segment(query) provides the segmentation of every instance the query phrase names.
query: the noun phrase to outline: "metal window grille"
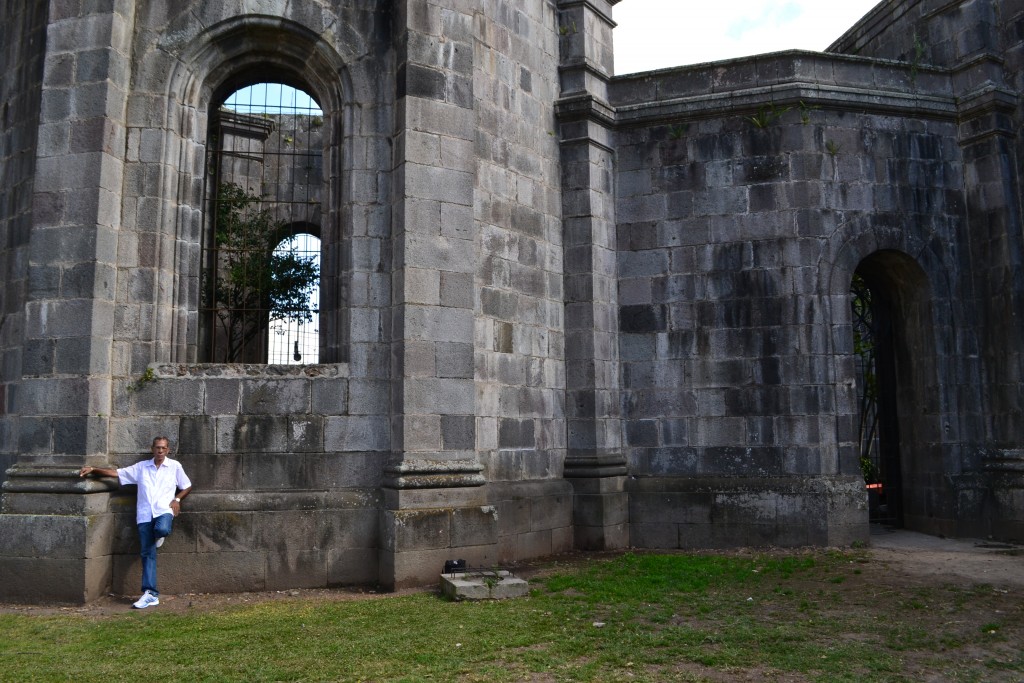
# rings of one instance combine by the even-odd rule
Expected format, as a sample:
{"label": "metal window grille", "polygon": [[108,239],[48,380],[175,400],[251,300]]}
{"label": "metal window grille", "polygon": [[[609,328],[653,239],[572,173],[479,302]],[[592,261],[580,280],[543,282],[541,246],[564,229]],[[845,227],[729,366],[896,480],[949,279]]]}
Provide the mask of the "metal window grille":
{"label": "metal window grille", "polygon": [[[271,321],[268,342],[268,362],[272,364],[304,364],[317,363],[319,356],[319,324],[316,315],[319,310],[319,287],[310,292],[307,309],[308,316],[275,319]],[[319,238],[307,233],[300,233],[286,238],[275,248],[275,253],[282,254],[290,252],[298,254],[302,258],[313,262],[319,267],[321,246]]]}
{"label": "metal window grille", "polygon": [[[319,359],[320,228],[322,219],[323,171],[323,115],[309,94],[282,84],[260,83],[239,90],[229,96],[211,119],[207,183],[207,219],[200,323],[208,362],[253,363],[316,363]],[[291,349],[281,350],[281,343],[291,344]]]}
{"label": "metal window grille", "polygon": [[880,480],[883,464],[880,457],[878,425],[878,382],[876,366],[876,344],[873,317],[871,290],[860,276],[855,275],[851,285],[852,326],[854,337],[854,355],[858,393],[858,430],[861,465],[866,481],[870,484]]}

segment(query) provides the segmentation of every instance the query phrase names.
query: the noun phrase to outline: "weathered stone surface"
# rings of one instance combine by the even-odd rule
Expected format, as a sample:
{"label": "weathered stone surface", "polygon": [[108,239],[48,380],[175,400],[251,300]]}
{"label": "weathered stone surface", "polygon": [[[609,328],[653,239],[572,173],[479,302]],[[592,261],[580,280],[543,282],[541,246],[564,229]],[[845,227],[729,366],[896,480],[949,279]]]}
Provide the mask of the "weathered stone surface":
{"label": "weathered stone surface", "polygon": [[[0,28],[0,262],[0,484],[1,573],[0,596],[82,601],[109,590],[136,593],[134,493],[83,484],[68,476],[83,464],[130,465],[158,432],[170,437],[196,488],[160,558],[164,590],[237,590],[366,582],[396,587],[433,582],[447,558],[484,565],[580,548],[682,548],[851,543],[865,539],[868,510],[860,470],[860,358],[849,289],[856,276],[873,292],[877,339],[883,413],[899,430],[881,432],[902,482],[886,482],[903,524],[935,533],[1020,537],[1024,517],[1019,465],[1024,328],[1011,323],[1024,315],[1019,168],[1024,8],[1010,1],[893,0],[878,7],[826,53],[792,52],[615,77],[610,2],[530,0],[517,3],[405,2],[384,13],[375,0],[244,3],[47,3],[11,0]],[[262,339],[237,363],[197,362],[217,357],[210,284],[218,269],[210,177],[245,181],[284,231],[307,231],[321,239],[317,363],[306,350],[298,365],[266,364]],[[226,113],[223,86],[262,72],[308,87],[322,115]],[[57,576],[52,591],[24,572]],[[213,141],[227,151],[212,174]],[[61,476],[21,475],[62,468]]]}
{"label": "weathered stone surface", "polygon": [[457,601],[466,600],[507,599],[526,596],[529,592],[528,582],[514,576],[509,572],[502,569],[492,571],[472,571],[463,573],[447,574],[441,574],[440,581],[442,594],[450,600]]}

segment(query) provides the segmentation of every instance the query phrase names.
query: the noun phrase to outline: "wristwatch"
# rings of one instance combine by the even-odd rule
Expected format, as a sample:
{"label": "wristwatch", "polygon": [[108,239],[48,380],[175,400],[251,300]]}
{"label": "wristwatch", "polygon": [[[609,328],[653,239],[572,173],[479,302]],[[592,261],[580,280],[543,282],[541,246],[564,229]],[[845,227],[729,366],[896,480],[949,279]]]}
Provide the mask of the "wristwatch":
{"label": "wristwatch", "polygon": [[173,500],[173,502],[176,502],[180,504],[181,500],[180,498],[176,497]]}

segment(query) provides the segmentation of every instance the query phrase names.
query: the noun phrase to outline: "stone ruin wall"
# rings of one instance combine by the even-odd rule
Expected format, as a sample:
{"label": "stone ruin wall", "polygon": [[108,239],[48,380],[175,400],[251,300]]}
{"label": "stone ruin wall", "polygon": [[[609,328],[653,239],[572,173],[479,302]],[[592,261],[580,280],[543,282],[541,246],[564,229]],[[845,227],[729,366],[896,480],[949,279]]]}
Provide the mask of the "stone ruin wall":
{"label": "stone ruin wall", "polygon": [[[916,362],[901,378],[900,418],[915,479],[907,507],[915,526],[938,533],[1021,533],[1024,505],[1016,477],[1020,331],[998,323],[1020,309],[1019,186],[1007,163],[1019,150],[1020,9],[996,0],[888,3],[908,11],[887,29],[868,21],[834,48],[857,56],[794,52],[615,78],[611,70],[612,1],[486,2],[471,8],[411,2],[293,0],[273,16],[248,14],[251,2],[147,4],[81,17],[17,11],[26,36],[47,34],[45,67],[41,43],[5,41],[9,63],[42,68],[42,87],[27,76],[3,83],[28,97],[16,119],[5,119],[4,172],[20,179],[5,185],[6,275],[3,311],[20,324],[0,328],[6,403],[0,463],[12,464],[0,518],[8,594],[77,602],[107,590],[130,593],[138,581],[131,495],[72,477],[81,462],[128,465],[157,431],[171,436],[197,488],[160,558],[163,590],[246,590],[379,582],[393,587],[426,581],[454,554],[475,565],[503,563],[579,548],[842,544],[867,538],[866,503],[855,447],[848,279],[861,263],[903,297],[907,356]],[[267,63],[305,82],[324,108],[323,213],[330,363],[300,368],[198,365],[197,318],[206,134],[212,102]],[[941,58],[907,62],[910,16]],[[9,163],[17,149],[35,152],[36,169]],[[981,54],[995,33],[1005,62]],[[34,180],[34,204],[14,189]],[[88,234],[76,248],[58,237]],[[100,183],[78,189],[71,175]],[[43,587],[32,576],[60,576]]]}
{"label": "stone ruin wall", "polygon": [[1021,406],[1022,326],[1005,326],[1004,321],[1019,318],[1022,310],[1019,256],[1024,245],[1019,228],[1021,220],[1021,197],[1019,187],[1020,160],[1024,154],[1024,137],[1015,132],[1024,118],[1024,101],[1018,96],[1024,86],[1024,14],[1019,2],[988,0],[948,3],[903,0],[878,6],[856,27],[831,46],[828,51],[907,62],[913,65],[935,65],[949,69],[951,87],[963,101],[962,108],[971,115],[965,117],[958,132],[969,164],[965,193],[973,289],[965,295],[973,298],[966,308],[978,310],[984,330],[976,340],[986,368],[976,381],[984,386],[982,397],[986,423],[977,426],[986,437],[971,447],[977,457],[1018,462],[1021,454],[1015,435],[1021,433]]}
{"label": "stone ruin wall", "polygon": [[[631,542],[643,547],[694,547],[773,544],[791,545],[844,543],[860,537],[861,513],[852,330],[846,291],[857,263],[879,249],[898,250],[921,262],[932,280],[958,271],[957,248],[965,221],[962,162],[954,122],[908,108],[902,116],[878,112],[877,102],[909,86],[904,68],[793,52],[657,76],[624,78],[614,83],[615,102],[636,118],[619,133],[617,181],[620,329],[624,416],[632,482],[630,496]],[[957,328],[944,319],[936,321],[934,343],[949,339],[953,345],[936,353],[937,376],[925,381],[930,392],[959,384]],[[917,458],[941,458],[950,445],[921,420],[912,439]],[[929,422],[970,419],[970,409],[938,404],[923,408]],[[952,291],[933,291],[935,309],[962,314],[954,302],[964,284],[953,275]],[[915,484],[922,495],[935,496],[942,480]],[[846,513],[833,510],[836,496],[850,501]],[[953,509],[929,511],[951,521]],[[687,105],[669,104],[685,92]],[[653,122],[644,119],[661,102]],[[674,513],[660,516],[667,500]]]}
{"label": "stone ruin wall", "polygon": [[[572,548],[572,490],[561,476],[566,447],[565,396],[565,335],[562,273],[564,265],[557,128],[551,105],[558,95],[559,40],[556,32],[557,14],[549,2],[497,2],[485,4],[466,27],[465,41],[473,45],[473,97],[477,123],[463,152],[475,160],[476,185],[471,225],[458,227],[472,232],[476,262],[472,283],[450,283],[443,272],[440,280],[441,300],[454,285],[465,302],[474,301],[473,354],[475,440],[466,439],[480,459],[497,516],[497,562],[564,552]],[[449,154],[442,140],[439,157],[426,158],[424,163],[436,163]],[[442,234],[448,220],[441,206]]]}
{"label": "stone ruin wall", "polygon": [[[20,453],[53,465],[82,459],[120,466],[135,461],[154,432],[170,435],[197,488],[160,560],[165,589],[237,590],[395,581],[394,572],[418,578],[456,552],[478,565],[555,553],[571,548],[571,490],[561,478],[564,437],[560,230],[556,140],[550,104],[557,92],[554,10],[545,3],[495,4],[473,14],[413,3],[390,8],[374,2],[294,3],[276,19],[239,21],[245,2],[187,7],[144,6],[98,17],[51,17],[49,39],[72,65],[107,40],[105,29],[117,26],[117,70],[110,86],[126,93],[119,132],[125,150],[116,243],[117,267],[108,376],[88,402],[110,406],[93,414],[90,438],[79,444],[52,442],[49,418],[37,426],[38,443],[28,446],[23,417]],[[198,292],[206,132],[213,100],[227,94],[221,79],[246,71],[247,52],[299,72],[326,110],[325,233],[345,248],[327,257],[338,278],[328,283],[346,303],[341,362],[305,368],[197,365],[195,302]],[[89,493],[87,515],[55,516],[48,532],[67,546],[68,557],[34,559],[34,531],[23,516],[44,511],[23,482],[41,472],[22,467],[19,491],[6,495],[13,566],[55,568],[84,552],[84,577],[71,579],[57,598],[71,600],[103,583],[129,593],[137,580],[132,492]],[[385,493],[381,484],[403,477],[409,468],[393,470],[396,451],[455,458],[465,451],[480,461],[483,475],[469,489]],[[42,413],[53,410],[44,396],[60,383],[55,365],[39,365],[32,407]],[[83,87],[73,69],[51,84],[76,98]],[[341,83],[325,83],[334,49],[345,51]],[[292,33],[295,44],[278,45],[265,36]],[[29,571],[18,571],[28,583],[16,590],[36,594]],[[74,415],[81,409],[69,400],[54,412]],[[351,33],[339,39],[330,27],[335,23]],[[64,150],[48,150],[50,169]]]}

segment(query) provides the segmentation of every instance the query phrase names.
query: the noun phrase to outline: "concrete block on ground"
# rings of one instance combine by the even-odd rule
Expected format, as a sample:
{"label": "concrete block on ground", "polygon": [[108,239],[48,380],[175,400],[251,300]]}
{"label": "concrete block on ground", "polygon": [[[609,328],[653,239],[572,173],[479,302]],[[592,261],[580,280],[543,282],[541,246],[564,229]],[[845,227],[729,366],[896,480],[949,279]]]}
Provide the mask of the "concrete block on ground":
{"label": "concrete block on ground", "polygon": [[509,572],[505,570],[495,570],[445,574],[441,574],[441,586],[442,594],[447,598],[454,601],[467,600],[506,599],[527,596],[529,591],[528,584],[525,580],[515,577]]}

